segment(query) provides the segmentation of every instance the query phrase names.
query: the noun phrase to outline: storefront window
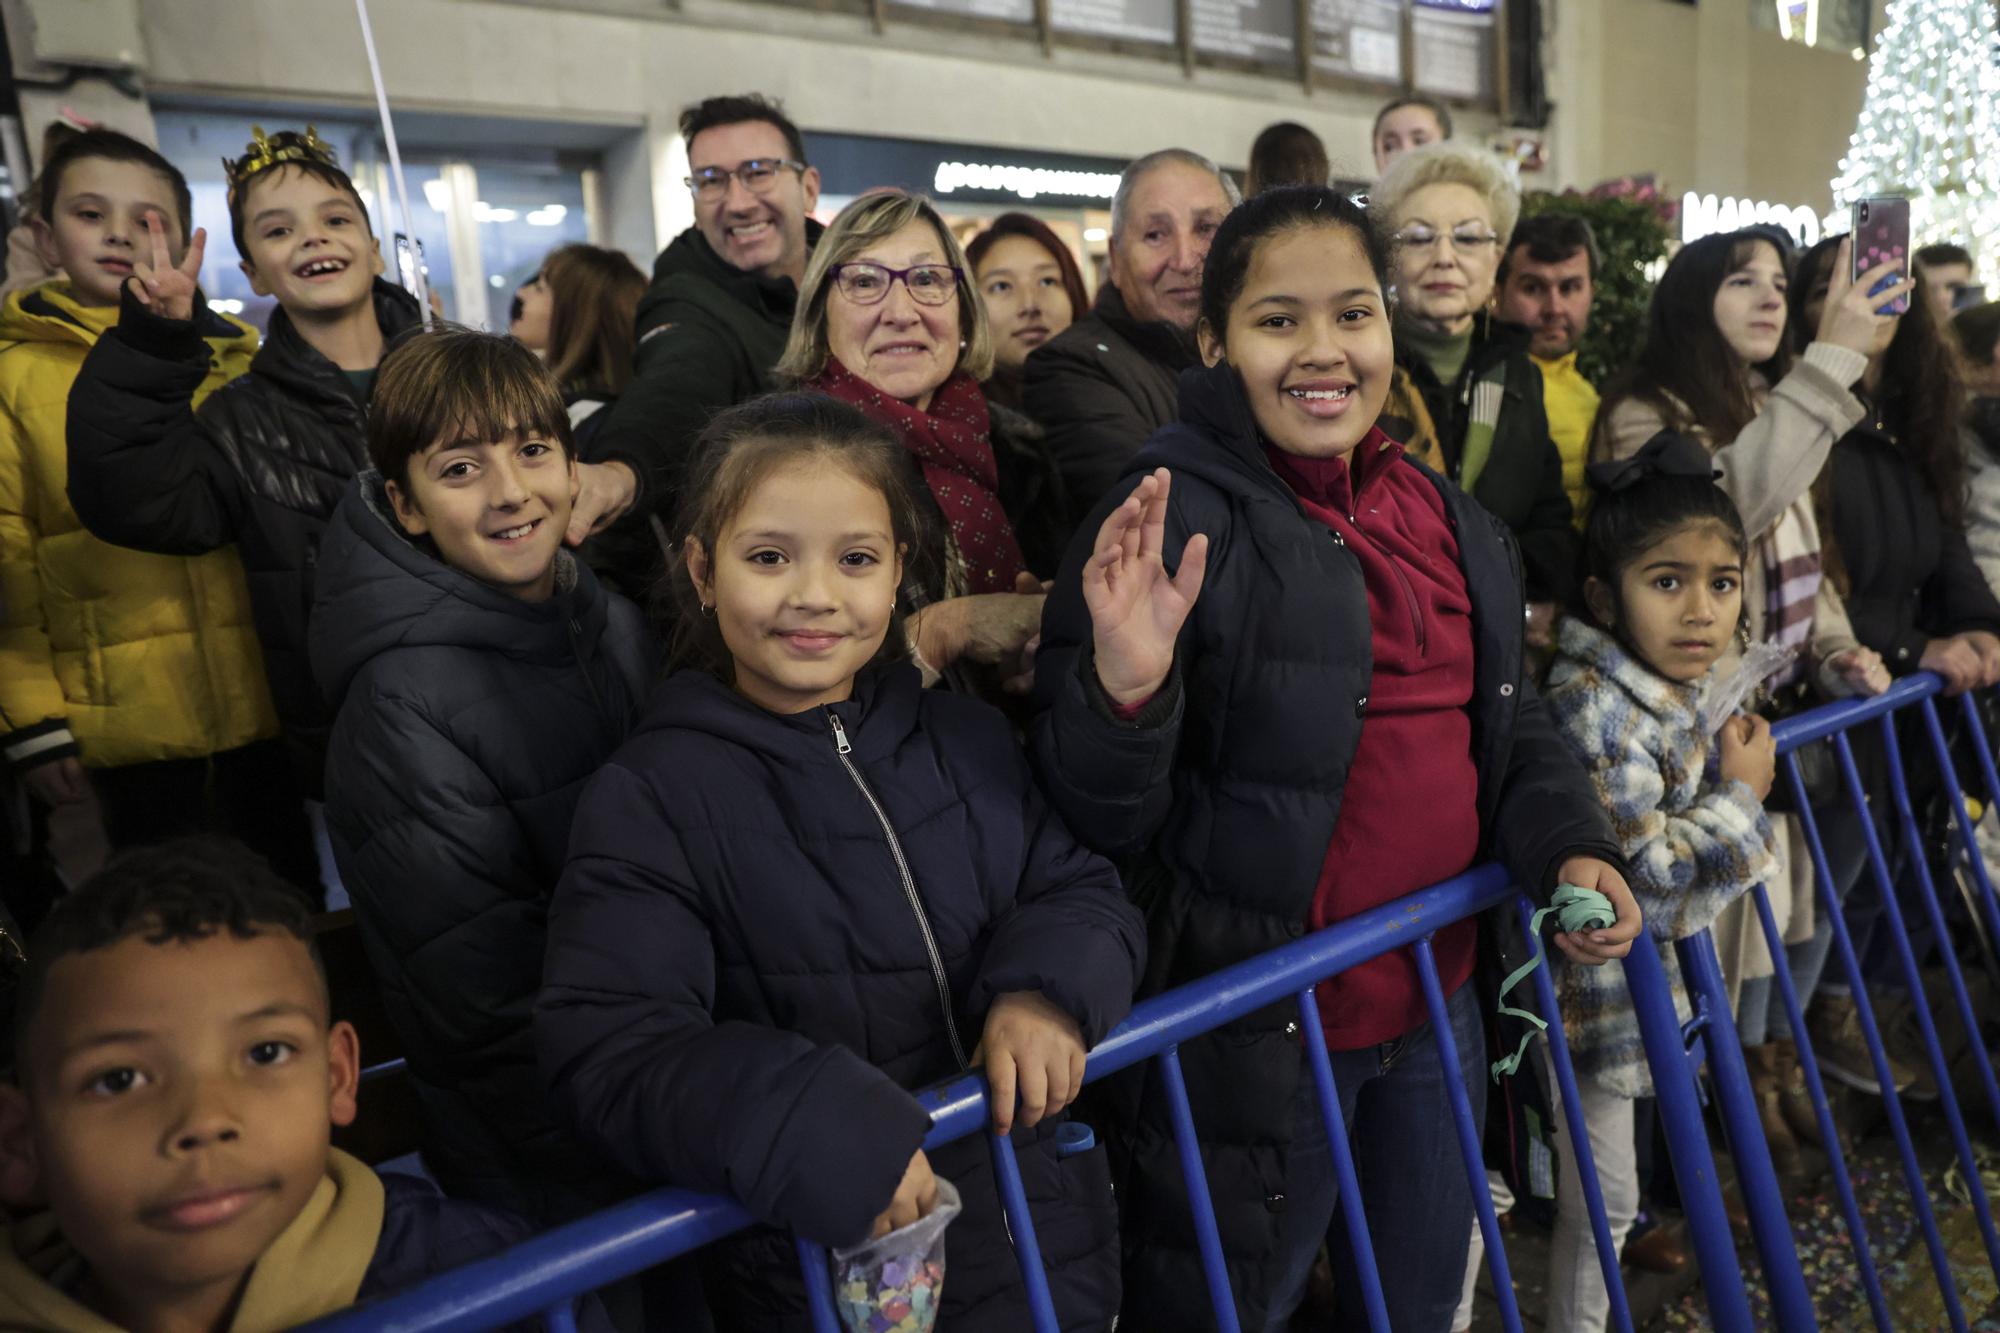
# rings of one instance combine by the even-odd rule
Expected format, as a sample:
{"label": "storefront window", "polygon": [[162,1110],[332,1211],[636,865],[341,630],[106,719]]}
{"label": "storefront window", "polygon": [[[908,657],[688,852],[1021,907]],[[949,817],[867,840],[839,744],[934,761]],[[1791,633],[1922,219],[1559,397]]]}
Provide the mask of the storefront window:
{"label": "storefront window", "polygon": [[589,240],[582,176],[554,165],[496,164],[478,168],[478,200],[475,206],[481,256],[486,272],[486,324],[493,330],[505,330],[515,289],[537,272],[547,253],[560,246]]}

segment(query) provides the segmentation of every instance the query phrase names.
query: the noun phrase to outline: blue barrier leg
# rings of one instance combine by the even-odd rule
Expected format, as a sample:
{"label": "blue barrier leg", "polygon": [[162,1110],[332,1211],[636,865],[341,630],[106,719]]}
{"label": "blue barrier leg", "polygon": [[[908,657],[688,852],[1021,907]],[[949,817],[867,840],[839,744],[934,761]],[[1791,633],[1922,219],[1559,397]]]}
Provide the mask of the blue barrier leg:
{"label": "blue barrier leg", "polygon": [[1337,1088],[1333,1076],[1314,988],[1309,988],[1299,994],[1298,1003],[1303,1044],[1314,1082],[1336,1177],[1340,1208],[1348,1226],[1349,1240],[1371,1333],[1391,1333],[1384,1297]]}
{"label": "blue barrier leg", "polygon": [[[1796,993],[1782,937],[1763,885],[1753,888],[1753,896],[1773,963],[1774,981],[1783,1003],[1831,1167],[1836,1190],[1850,1237],[1863,1285],[1877,1329],[1889,1333],[1892,1328],[1865,1226],[1858,1209],[1831,1109],[1805,1027],[1803,1010]],[[1795,759],[1787,755],[1780,761],[1793,791],[1795,807],[1806,822],[1808,838],[1818,838]],[[1821,910],[1838,912],[1830,892],[1823,893]],[[1827,882],[1822,872],[1820,882]]]}
{"label": "blue barrier leg", "polygon": [[1008,1136],[989,1128],[989,1142],[1003,1210],[1024,1283],[1034,1333],[1061,1333],[1053,1306],[1032,1220],[1013,1146]]}
{"label": "blue barrier leg", "polygon": [[795,1236],[794,1241],[804,1283],[808,1313],[814,1333],[843,1333],[832,1302],[832,1277],[830,1272],[828,1252],[824,1246]]}
{"label": "blue barrier leg", "polygon": [[1691,1001],[1706,1007],[1714,1036],[1708,1044],[1708,1067],[1733,1154],[1739,1183],[1778,1327],[1785,1329],[1811,1329],[1817,1324],[1813,1304],[1798,1262],[1796,1244],[1784,1205],[1783,1193],[1768,1151],[1741,1046],[1731,1026],[1727,990],[1710,935],[1705,931],[1677,942],[1677,953]]}
{"label": "blue barrier leg", "polygon": [[1732,1234],[1724,1208],[1692,1071],[1657,946],[1649,931],[1638,939],[1622,964],[1648,1058],[1671,1161],[1691,1233],[1712,1322],[1719,1333],[1751,1333],[1754,1324]]}
{"label": "blue barrier leg", "polygon": [[[1994,933],[1993,894],[1974,830],[1933,702],[1927,699],[1922,702],[1927,728],[1952,805],[1952,814],[1978,889],[1977,896],[1993,946],[2000,949],[2000,934]],[[1925,910],[1943,947],[1942,954],[1963,1025],[1983,1083],[1996,1126],[2000,1126],[2000,1095],[1976,1015],[1942,916],[1942,905],[1925,865]]]}
{"label": "blue barrier leg", "polygon": [[1170,1046],[1156,1057],[1168,1097],[1175,1137],[1218,1333],[1241,1333],[1224,1259],[1212,1201],[1207,1185],[1177,1046]]}
{"label": "blue barrier leg", "polygon": [[[1953,804],[1952,808],[1965,846],[1991,948],[2000,954],[2000,903],[1983,858],[1961,786],[1932,703],[1928,699],[1924,705],[1927,725]],[[1992,755],[1973,694],[1961,696],[1965,714],[1988,786],[1990,801],[1996,785]]]}
{"label": "blue barrier leg", "polygon": [[[1924,1238],[1929,1257],[1954,1333],[1965,1333],[1967,1325],[1956,1285],[1886,1055],[1861,967],[1838,906],[1829,908],[1836,948],[1849,984],[1897,1146],[1906,1183]],[[1871,867],[1880,892],[1893,907],[1894,887],[1847,736],[1841,732],[1832,737],[1854,815],[1860,820]],[[1824,883],[1830,882],[1823,849],[1815,833],[1813,845],[1816,872]],[[1895,921],[1895,933],[1901,938],[1902,930],[1899,914]]]}
{"label": "blue barrier leg", "polygon": [[564,1300],[545,1311],[542,1316],[544,1333],[577,1333],[577,1328],[572,1301]]}
{"label": "blue barrier leg", "polygon": [[[1884,902],[1893,926],[1893,938],[1909,986],[1910,1002],[1938,1080],[1939,1100],[1967,1178],[1969,1192],[1994,1274],[2000,1277],[2000,1236],[1996,1231],[1989,1201],[1979,1178],[1979,1171],[1922,982],[1922,976],[1893,887],[1885,885]],[[1907,787],[1892,715],[1881,720],[1890,773],[1890,784],[1906,840],[1916,850],[1911,859],[1922,904],[1934,930],[1945,967],[1973,1043],[1979,1045],[1978,1029],[1949,942]],[[2000,1093],[1994,1093],[1995,1106],[2000,1106]],[[1986,1071],[1990,1088],[1992,1073]]]}
{"label": "blue barrier leg", "polygon": [[1521,1333],[1522,1326],[1502,1238],[1488,1185],[1481,1141],[1483,1127],[1475,1122],[1469,1097],[1461,1075],[1460,1059],[1445,998],[1435,964],[1429,936],[1424,936],[1412,948],[1425,994],[1440,1063],[1445,1075],[1469,1188],[1486,1248],[1486,1255],[1505,1329],[1510,1333]]}
{"label": "blue barrier leg", "polygon": [[[1610,1302],[1611,1326],[1620,1333],[1632,1333],[1633,1327],[1617,1251],[1613,1244],[1597,1169],[1589,1141],[1573,1067],[1551,976],[1551,966],[1546,962],[1532,974],[1538,1008],[1549,1025],[1546,1034],[1552,1072],[1562,1104],[1595,1241],[1597,1254]],[[1535,906],[1524,894],[1518,898],[1518,915],[1529,949],[1536,954],[1544,952],[1542,942],[1527,926]]]}

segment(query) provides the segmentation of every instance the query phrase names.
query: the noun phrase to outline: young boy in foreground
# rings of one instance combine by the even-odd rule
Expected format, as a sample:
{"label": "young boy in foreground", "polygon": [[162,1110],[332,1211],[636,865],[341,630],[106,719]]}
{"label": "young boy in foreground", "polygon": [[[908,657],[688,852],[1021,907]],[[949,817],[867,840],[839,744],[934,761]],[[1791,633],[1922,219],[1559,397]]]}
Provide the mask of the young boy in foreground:
{"label": "young boy in foreground", "polygon": [[0,1241],[0,1328],[48,1333],[259,1333],[292,1327],[496,1251],[525,1235],[521,1225],[474,1206],[448,1201],[414,1177],[382,1175],[330,1145],[331,1126],[353,1121],[361,1069],[357,1036],[348,1022],[331,1022],[327,984],[299,895],[237,844],[189,839],[122,856],[54,909],[33,938],[17,1011],[17,1086],[0,1086],[0,1201],[25,1214]]}

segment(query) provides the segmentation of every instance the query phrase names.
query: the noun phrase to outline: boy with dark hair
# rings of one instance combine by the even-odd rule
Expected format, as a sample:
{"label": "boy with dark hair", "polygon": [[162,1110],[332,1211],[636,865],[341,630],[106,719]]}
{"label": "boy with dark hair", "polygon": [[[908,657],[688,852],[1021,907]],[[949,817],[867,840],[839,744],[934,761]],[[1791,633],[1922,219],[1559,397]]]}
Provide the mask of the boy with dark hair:
{"label": "boy with dark hair", "polygon": [[[195,828],[222,829],[252,839],[303,885],[318,882],[302,811],[281,799],[289,783],[240,561],[233,550],[153,555],[111,545],[84,529],[66,492],[67,413],[72,387],[94,346],[118,331],[120,287],[139,260],[149,216],[164,252],[177,259],[187,239],[189,189],[181,173],[149,146],[112,130],[91,129],[60,139],[43,167],[32,228],[40,254],[62,276],[9,295],[0,307],[0,753],[57,826],[51,841],[69,845],[64,874],[87,875],[109,845],[131,846]],[[242,324],[206,311],[188,326],[187,396],[197,402],[248,367],[257,335]]]}
{"label": "boy with dark hair", "polygon": [[710,98],[682,110],[679,126],[687,146],[696,223],[661,251],[639,307],[634,375],[593,444],[593,456],[630,484],[607,513],[587,489],[578,506],[593,522],[620,519],[588,552],[592,562],[618,589],[636,597],[649,590],[661,571],[665,521],[671,519],[693,442],[714,414],[776,387],[773,371],[783,353],[807,259],[823,228],[810,216],[819,199],[820,173],[807,163],[803,136],[775,101],[755,93]]}
{"label": "boy with dark hair", "polygon": [[330,1144],[331,1127],[355,1119],[361,1059],[353,1027],[334,1021],[305,905],[261,860],[235,844],[187,839],[123,856],[55,907],[35,935],[19,995],[16,1086],[0,1086],[0,1200],[30,1212],[0,1240],[0,1327],[37,1333],[100,1333],[108,1329],[222,1328],[250,1333],[293,1327],[494,1252],[527,1234],[517,1222],[443,1198],[415,1177],[377,1174]]}
{"label": "boy with dark hair", "polygon": [[158,225],[124,283],[121,321],[87,357],[70,400],[68,490],[78,515],[97,537],[135,549],[188,556],[235,544],[241,552],[272,695],[305,794],[319,798],[329,714],[311,679],[304,642],[321,536],[339,498],[365,463],[365,409],[377,365],[387,344],[421,322],[415,298],[381,279],[383,261],[359,193],[311,128],[268,136],[258,128],[246,154],[228,164],[231,226],[252,288],[277,300],[265,342],[247,373],[194,410],[193,394],[206,358],[196,330],[209,312],[196,283],[206,238],[200,231],[177,264]]}
{"label": "boy with dark hair", "polygon": [[328,828],[366,949],[403,1043],[425,1117],[425,1161],[447,1190],[549,1223],[609,1199],[610,1181],[549,1117],[532,1044],[531,1007],[541,981],[547,903],[563,866],[574,804],[583,786],[623,740],[658,666],[644,617],[562,547],[578,483],[561,389],[534,352],[506,337],[449,328],[409,338],[383,361],[369,416],[372,469],[351,486],[326,535],[310,636],[313,669],[337,713],[327,761]]}

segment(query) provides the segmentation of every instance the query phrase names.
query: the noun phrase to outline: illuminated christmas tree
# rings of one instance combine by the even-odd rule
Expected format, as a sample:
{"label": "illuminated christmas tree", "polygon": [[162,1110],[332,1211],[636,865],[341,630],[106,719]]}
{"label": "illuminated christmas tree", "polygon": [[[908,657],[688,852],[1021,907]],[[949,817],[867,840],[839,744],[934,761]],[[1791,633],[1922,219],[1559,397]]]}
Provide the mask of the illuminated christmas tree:
{"label": "illuminated christmas tree", "polygon": [[1995,59],[1995,8],[1992,0],[1892,0],[1871,59],[1865,100],[1855,132],[1832,188],[1839,209],[1870,195],[1907,195],[1912,199],[1912,246],[1951,240],[1972,250],[1988,286],[2000,286],[2000,66]]}

